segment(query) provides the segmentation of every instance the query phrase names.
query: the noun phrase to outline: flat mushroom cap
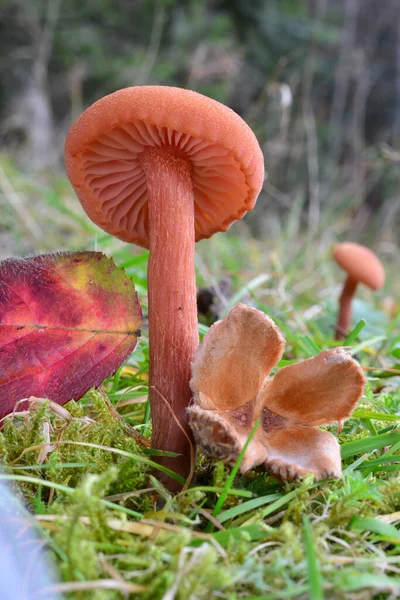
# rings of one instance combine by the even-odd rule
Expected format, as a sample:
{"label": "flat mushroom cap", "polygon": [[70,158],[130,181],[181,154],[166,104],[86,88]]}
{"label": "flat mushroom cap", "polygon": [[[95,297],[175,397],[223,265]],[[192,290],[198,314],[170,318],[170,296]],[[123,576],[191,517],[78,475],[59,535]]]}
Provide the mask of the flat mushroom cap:
{"label": "flat mushroom cap", "polygon": [[370,249],[358,244],[350,242],[345,242],[335,246],[333,252],[333,257],[337,264],[354,279],[362,283],[373,290],[377,290],[383,286],[385,279],[384,269],[382,264],[374,253]]}
{"label": "flat mushroom cap", "polygon": [[196,241],[212,236],[215,232],[227,230],[234,221],[243,217],[245,213],[253,208],[264,179],[263,155],[255,136],[247,125],[234,111],[214,100],[192,91],[164,86],[139,86],[120,90],[101,99],[88,108],[71,127],[66,141],[65,158],[67,173],[85,210],[91,219],[104,230],[121,239],[148,248],[149,244],[148,209],[148,194],[146,178],[139,158],[141,153],[149,149],[164,149],[190,161],[195,204],[195,221]]}

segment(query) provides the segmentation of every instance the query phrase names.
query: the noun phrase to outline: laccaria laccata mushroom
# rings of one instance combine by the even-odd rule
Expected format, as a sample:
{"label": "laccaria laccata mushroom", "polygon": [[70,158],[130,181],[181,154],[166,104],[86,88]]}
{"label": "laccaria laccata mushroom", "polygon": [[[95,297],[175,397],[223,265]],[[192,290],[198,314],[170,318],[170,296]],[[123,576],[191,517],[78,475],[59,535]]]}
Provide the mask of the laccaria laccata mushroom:
{"label": "laccaria laccata mushroom", "polygon": [[384,285],[385,277],[384,267],[376,255],[368,248],[359,244],[350,242],[344,242],[335,246],[333,250],[333,257],[336,263],[347,273],[347,277],[342,292],[339,303],[339,309],[335,339],[344,339],[351,323],[352,303],[358,284],[362,283],[373,290],[378,290]]}
{"label": "laccaria laccata mushroom", "polygon": [[[264,179],[263,156],[254,134],[242,119],[226,106],[194,92],[161,86],[145,86],[123,89],[103,98],[87,109],[70,129],[66,144],[66,164],[68,175],[85,210],[91,219],[104,230],[121,239],[149,249],[148,282],[150,356],[150,398],[153,428],[152,447],[179,453],[179,458],[162,458],[163,464],[184,475],[188,473],[190,456],[187,435],[191,436],[186,410],[191,398],[189,383],[191,362],[198,344],[194,258],[194,242],[229,228],[232,223],[253,208]],[[169,403],[176,420],[162,401],[161,396]],[[186,437],[175,420],[184,427]]]}
{"label": "laccaria laccata mushroom", "polygon": [[279,369],[273,377],[268,377],[281,357],[284,349],[284,339],[274,322],[262,312],[254,308],[238,304],[230,311],[225,319],[213,325],[198,348],[192,367],[191,385],[196,403],[188,409],[191,424],[197,442],[209,457],[221,459],[231,465],[235,463],[258,420],[260,424],[246,450],[240,468],[242,473],[259,465],[280,479],[292,481],[311,472],[317,480],[341,475],[340,447],[334,435],[318,429],[319,425],[342,421],[350,416],[363,391],[365,379],[361,366],[342,348],[327,349],[314,357]]}

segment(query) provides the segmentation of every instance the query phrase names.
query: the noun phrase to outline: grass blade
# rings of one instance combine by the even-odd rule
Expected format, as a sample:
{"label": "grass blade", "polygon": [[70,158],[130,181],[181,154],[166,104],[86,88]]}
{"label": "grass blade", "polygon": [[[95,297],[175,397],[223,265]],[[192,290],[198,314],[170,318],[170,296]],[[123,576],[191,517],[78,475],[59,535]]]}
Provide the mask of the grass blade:
{"label": "grass blade", "polygon": [[[260,419],[258,419],[255,424],[242,450],[239,455],[233,468],[232,469],[230,474],[225,485],[223,493],[220,496],[212,513],[214,517],[217,517],[223,506],[232,486],[235,477],[239,469],[246,451],[258,428],[260,424]],[[207,533],[211,532],[213,527],[210,522],[206,529]]]}
{"label": "grass blade", "polygon": [[281,494],[277,493],[273,493],[257,498],[242,503],[227,510],[220,513],[218,519],[220,523],[222,523],[241,515],[248,511],[256,509],[271,501],[275,500],[281,497]]}
{"label": "grass blade", "polygon": [[[11,475],[0,473],[0,480],[15,482],[17,481],[35,484],[37,485],[55,489],[68,495],[74,493],[75,489],[64,485],[34,477],[27,476]],[[108,508],[115,510],[118,510],[136,518],[142,518],[143,514],[103,499],[99,499],[101,503]]]}
{"label": "grass blade", "polygon": [[282,591],[277,591],[271,594],[263,595],[252,596],[247,598],[247,600],[291,600],[297,598],[301,596],[305,597],[304,594],[309,591],[309,586],[305,584],[306,585],[297,585],[292,588],[292,584],[286,590]]}
{"label": "grass blade", "polygon": [[385,341],[387,339],[386,336],[382,335],[377,335],[362,342],[357,345],[352,347],[350,351],[350,354],[354,356],[354,355],[359,353],[363,350],[370,347],[374,346],[380,343]]}
{"label": "grass blade", "polygon": [[305,552],[306,556],[308,570],[309,590],[309,596],[310,600],[323,600],[324,596],[323,592],[322,579],[319,566],[319,562],[315,550],[312,532],[312,528],[308,517],[304,516],[303,519],[303,528]]}
{"label": "grass blade", "polygon": [[352,417],[363,419],[368,419],[384,421],[396,421],[400,420],[400,415],[383,413],[377,413],[373,412],[363,409],[357,409],[352,413]]}
{"label": "grass blade", "polygon": [[396,544],[400,544],[400,532],[395,526],[375,518],[362,518],[355,515],[350,522],[350,528],[362,531],[366,531],[377,534],[388,542]]}
{"label": "grass blade", "polygon": [[362,319],[357,323],[357,324],[353,330],[352,330],[344,341],[343,344],[345,346],[351,346],[354,342],[358,336],[361,331],[363,330],[366,325],[366,320]]}
{"label": "grass blade", "polygon": [[248,524],[252,523],[254,519],[261,520],[276,511],[296,497],[299,492],[299,487],[281,497],[261,511],[257,511],[245,522]]}
{"label": "grass blade", "polygon": [[341,445],[341,458],[348,458],[353,456],[372,451],[370,450],[380,449],[386,446],[392,446],[400,441],[400,432],[396,431],[381,435],[371,436],[370,437],[345,443]]}
{"label": "grass blade", "polygon": [[220,316],[221,319],[225,317],[231,308],[241,300],[245,295],[261,286],[270,279],[270,275],[263,273],[254,278],[239,290],[230,300],[224,309]]}

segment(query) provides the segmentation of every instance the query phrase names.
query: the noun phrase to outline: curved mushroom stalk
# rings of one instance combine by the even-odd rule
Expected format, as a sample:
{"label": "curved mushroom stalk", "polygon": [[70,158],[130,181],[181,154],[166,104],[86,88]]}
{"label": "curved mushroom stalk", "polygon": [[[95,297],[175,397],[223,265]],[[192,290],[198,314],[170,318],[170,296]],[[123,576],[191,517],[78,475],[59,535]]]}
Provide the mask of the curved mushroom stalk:
{"label": "curved mushroom stalk", "polygon": [[376,290],[382,287],[384,283],[385,277],[384,269],[382,264],[377,257],[370,249],[355,243],[345,242],[335,246],[333,250],[333,257],[335,261],[348,275],[345,282],[340,299],[335,339],[345,339],[351,324],[352,303],[358,284],[362,283],[371,289]]}
{"label": "curved mushroom stalk", "polygon": [[241,465],[241,473],[261,464],[267,471],[281,479],[290,481],[309,473],[320,479],[341,476],[341,464],[339,444],[333,434],[317,429],[317,426],[348,418],[362,394],[365,382],[363,371],[357,362],[341,348],[323,351],[316,357],[282,368],[271,379],[267,377],[283,353],[284,341],[274,322],[256,309],[237,304],[224,320],[212,326],[196,353],[191,384],[196,404],[188,409],[190,422],[197,442],[208,456],[222,459],[231,465],[235,462],[256,422],[260,418],[260,425],[248,447]]}
{"label": "curved mushroom stalk", "polygon": [[354,279],[349,275],[346,279],[339,301],[339,310],[336,329],[336,339],[345,339],[348,331],[351,325],[352,307],[352,302],[355,295],[358,284],[358,281]]}

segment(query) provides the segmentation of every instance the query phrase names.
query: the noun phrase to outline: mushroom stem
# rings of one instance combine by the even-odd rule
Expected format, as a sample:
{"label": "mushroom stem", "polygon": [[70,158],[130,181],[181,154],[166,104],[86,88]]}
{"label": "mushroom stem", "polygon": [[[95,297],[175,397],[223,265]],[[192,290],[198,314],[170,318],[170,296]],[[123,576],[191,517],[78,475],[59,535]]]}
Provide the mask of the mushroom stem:
{"label": "mushroom stem", "polygon": [[339,302],[339,310],[335,338],[336,340],[345,339],[346,333],[350,327],[352,310],[352,302],[358,283],[358,281],[349,275],[345,282]]}
{"label": "mushroom stem", "polygon": [[[143,153],[141,160],[148,184],[149,238],[150,253],[148,267],[149,332],[150,354],[150,373],[149,382],[153,432],[151,447],[179,453],[179,458],[161,458],[159,462],[183,476],[187,476],[190,468],[190,448],[189,439],[194,443],[186,411],[192,396],[189,384],[191,373],[190,369],[195,351],[199,343],[198,332],[194,259],[195,231],[194,222],[194,199],[190,168],[187,161],[164,149],[152,149]],[[168,477],[164,482],[170,490],[176,490],[176,483]],[[171,412],[162,400],[161,394],[171,407]],[[177,421],[181,424],[186,434],[180,428]]]}

